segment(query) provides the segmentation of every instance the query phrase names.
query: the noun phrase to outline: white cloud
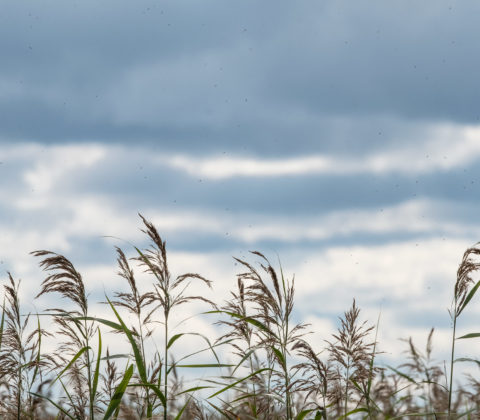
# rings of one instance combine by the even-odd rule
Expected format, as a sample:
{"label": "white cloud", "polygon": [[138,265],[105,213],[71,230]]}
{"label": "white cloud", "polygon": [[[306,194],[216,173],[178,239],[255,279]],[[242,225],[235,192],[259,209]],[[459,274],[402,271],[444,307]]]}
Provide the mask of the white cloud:
{"label": "white cloud", "polygon": [[[296,274],[296,308],[299,319],[311,322],[321,338],[333,329],[333,319],[347,309],[355,296],[364,316],[374,323],[382,304],[385,323],[381,325],[384,348],[394,352],[398,347],[397,338],[411,334],[424,338],[428,332],[428,327],[412,325],[412,319],[404,319],[411,313],[433,315],[438,310],[446,316],[437,322],[441,325],[442,345],[446,345],[448,333],[445,322],[458,263],[465,248],[471,245],[471,238],[480,235],[479,228],[462,223],[461,219],[450,216],[465,208],[460,204],[419,198],[383,208],[337,210],[317,216],[264,215],[260,213],[238,213],[230,215],[217,209],[205,210],[148,206],[144,211],[167,240],[172,235],[200,234],[209,235],[215,239],[226,234],[252,247],[260,241],[278,241],[286,245],[280,256],[287,275]],[[22,298],[26,303],[32,301],[43,275],[28,251],[47,248],[74,256],[73,242],[85,246],[81,255],[97,252],[95,247],[81,241],[101,241],[100,235],[117,235],[136,244],[144,239],[136,212],[126,206],[119,206],[111,191],[79,192],[74,181],[86,171],[95,174],[99,169],[115,171],[114,167],[102,167],[105,156],[115,154],[115,161],[120,166],[132,158],[149,163],[156,157],[141,149],[93,145],[70,147],[27,145],[1,149],[0,160],[8,160],[18,165],[18,185],[0,185],[0,194],[7,196],[12,188],[20,188],[11,200],[3,200],[3,209],[15,214],[14,218],[0,221],[0,247],[5,268],[11,269],[15,278],[22,278]],[[219,302],[228,297],[230,289],[235,286],[236,268],[229,251],[207,252],[199,248],[196,252],[177,250],[168,254],[172,273],[197,272],[214,281],[214,289],[210,290],[194,285],[191,291]],[[79,267],[94,301],[103,299],[103,290],[112,291],[127,286],[117,277],[113,250],[111,260],[94,263],[84,261]],[[473,130],[460,144],[467,152],[455,149],[444,161],[458,166],[476,158],[479,152],[475,140],[478,131]],[[346,246],[330,246],[327,240],[359,234],[383,235],[391,238],[392,242],[376,246],[361,244]],[[215,335],[215,328],[206,326],[210,321],[193,319],[180,328],[206,331],[210,335]],[[204,306],[194,304],[178,314],[187,317],[205,310]],[[474,305],[465,317],[465,323],[479,314]],[[406,154],[395,158],[397,167],[412,156]],[[111,319],[109,312],[93,304],[92,309]],[[325,241],[325,246],[319,249],[307,242],[317,240]],[[416,239],[393,242],[394,238],[404,234]],[[22,195],[26,188],[38,188],[37,194]],[[443,156],[437,155],[435,162],[444,162]],[[146,279],[139,274],[143,286],[147,287]],[[385,163],[380,163],[375,170],[383,170]],[[288,171],[302,170],[294,165]],[[68,178],[68,188],[62,183]],[[44,308],[39,300],[35,305]]]}
{"label": "white cloud", "polygon": [[305,216],[301,218],[293,218],[281,215],[277,216],[248,213],[230,216],[223,213],[192,211],[185,210],[174,213],[150,210],[151,218],[160,231],[168,233],[198,232],[224,236],[227,232],[230,237],[249,244],[267,240],[287,242],[298,242],[308,240],[325,240],[359,234],[428,234],[456,236],[467,236],[480,235],[480,228],[452,221],[445,216],[438,213],[438,209],[454,209],[453,205],[447,202],[423,199],[414,199],[387,207],[375,207],[368,209],[354,209],[333,211],[321,216]]}
{"label": "white cloud", "polygon": [[[418,139],[418,143],[374,153],[361,158],[354,157],[347,155],[320,155],[300,156],[279,159],[232,157],[221,156],[201,158],[186,155],[164,156],[157,157],[160,163],[185,172],[192,176],[217,180],[235,177],[269,177],[326,174],[344,175],[365,173],[384,174],[389,173],[416,174],[447,170],[469,164],[480,157],[480,127],[476,126],[446,125],[438,125],[431,129],[429,139]],[[397,144],[402,144],[402,139],[398,139]]]}
{"label": "white cloud", "polygon": [[[449,296],[456,278],[456,270],[465,249],[472,244],[464,240],[444,240],[439,237],[425,240],[398,242],[373,246],[330,247],[324,251],[316,253],[309,253],[302,258],[308,262],[293,268],[299,281],[298,294],[299,298],[312,299],[312,305],[321,294],[331,289],[333,284],[345,296],[341,298],[347,303],[358,294],[369,300],[414,299],[425,296]],[[436,305],[440,302],[426,300],[425,309],[431,304]],[[330,300],[325,300],[325,305],[336,304]],[[450,304],[449,298],[443,305]]]}
{"label": "white cloud", "polygon": [[24,173],[25,182],[35,191],[42,193],[46,192],[52,189],[59,180],[72,174],[75,170],[88,168],[96,164],[104,158],[106,154],[106,150],[103,146],[91,144],[92,145],[77,145],[55,146],[43,149],[37,146],[36,154],[31,157],[33,161],[33,168]]}

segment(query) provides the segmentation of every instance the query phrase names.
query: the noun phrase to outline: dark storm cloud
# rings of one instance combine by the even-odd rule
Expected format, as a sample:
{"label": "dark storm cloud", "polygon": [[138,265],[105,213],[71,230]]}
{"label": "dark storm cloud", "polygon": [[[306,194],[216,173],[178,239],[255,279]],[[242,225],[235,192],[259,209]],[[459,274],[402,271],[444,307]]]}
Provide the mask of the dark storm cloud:
{"label": "dark storm cloud", "polygon": [[415,2],[306,2],[302,3],[272,2],[163,2],[66,2],[52,1],[45,3],[5,1],[0,18],[2,66],[0,70],[0,137],[4,140],[39,140],[45,142],[100,140],[117,142],[140,141],[165,149],[209,151],[223,147],[233,152],[245,151],[275,155],[339,149],[375,148],[399,140],[391,133],[410,120],[417,120],[420,132],[425,121],[475,122],[478,117],[477,70],[480,64],[477,26],[474,18],[480,7],[476,2],[419,4]]}

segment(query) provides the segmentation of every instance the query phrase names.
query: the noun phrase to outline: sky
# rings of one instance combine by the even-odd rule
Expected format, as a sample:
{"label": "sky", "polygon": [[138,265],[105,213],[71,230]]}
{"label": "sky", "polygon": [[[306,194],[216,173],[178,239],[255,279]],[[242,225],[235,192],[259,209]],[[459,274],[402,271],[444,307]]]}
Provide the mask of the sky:
{"label": "sky", "polygon": [[[235,286],[235,256],[258,261],[248,250],[260,250],[278,267],[278,258],[289,278],[295,276],[296,298],[295,320],[312,323],[312,340],[320,346],[338,326],[338,319],[355,298],[364,318],[375,324],[380,313],[379,342],[387,357],[398,358],[403,347],[399,339],[413,336],[422,347],[432,326],[441,358],[450,341],[450,307],[457,269],[464,251],[480,240],[479,208],[480,186],[479,1],[264,1],[148,1],[0,0],[0,272],[4,282],[9,271],[22,282],[21,296],[27,308],[42,311],[59,297],[34,299],[44,276],[30,251],[45,248],[68,256],[82,273],[93,301],[126,286],[116,274],[114,245],[132,255],[132,245],[147,246],[138,212],[154,223],[166,241],[173,273],[198,272],[215,282],[209,297],[221,302]],[[459,332],[475,332],[480,304],[474,301],[459,321]],[[209,319],[194,319],[194,328],[217,334]],[[479,345],[473,341],[458,350],[466,355]],[[112,316],[105,307],[95,308],[106,317]]]}

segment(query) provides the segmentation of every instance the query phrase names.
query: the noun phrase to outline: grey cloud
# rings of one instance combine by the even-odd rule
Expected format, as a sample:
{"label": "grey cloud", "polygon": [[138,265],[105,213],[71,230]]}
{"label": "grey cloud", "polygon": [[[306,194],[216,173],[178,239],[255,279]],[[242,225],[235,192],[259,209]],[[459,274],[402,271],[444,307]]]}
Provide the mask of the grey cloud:
{"label": "grey cloud", "polygon": [[478,27],[473,16],[478,12],[479,4],[468,2],[452,6],[449,2],[438,2],[420,7],[416,2],[375,2],[366,7],[361,1],[344,7],[332,2],[325,15],[304,13],[303,22],[284,32],[283,42],[276,45],[281,51],[287,50],[289,54],[272,53],[268,62],[275,77],[268,78],[270,88],[267,92],[279,100],[321,113],[348,114],[391,114],[411,118],[465,121],[477,121],[479,116],[475,73],[479,65],[478,45],[474,41],[478,34]]}
{"label": "grey cloud", "polygon": [[[49,2],[48,6],[8,1],[4,8],[0,49],[5,62],[0,73],[0,83],[22,87],[0,98],[2,131],[0,137],[4,139],[38,139],[45,142],[76,141],[102,139],[108,141],[140,141],[172,149],[192,148],[213,150],[223,145],[231,150],[276,154],[317,150],[345,146],[357,148],[393,141],[385,132],[385,124],[368,126],[360,120],[398,121],[397,125],[413,120],[428,122],[439,120],[477,122],[478,98],[475,78],[480,56],[476,42],[478,29],[473,17],[479,6],[474,2],[464,2],[453,6],[443,1],[422,8],[413,2],[374,3],[310,2],[295,5],[285,2],[241,2],[233,6],[223,2],[147,2],[142,4],[126,2]],[[375,139],[382,130],[382,140]]]}

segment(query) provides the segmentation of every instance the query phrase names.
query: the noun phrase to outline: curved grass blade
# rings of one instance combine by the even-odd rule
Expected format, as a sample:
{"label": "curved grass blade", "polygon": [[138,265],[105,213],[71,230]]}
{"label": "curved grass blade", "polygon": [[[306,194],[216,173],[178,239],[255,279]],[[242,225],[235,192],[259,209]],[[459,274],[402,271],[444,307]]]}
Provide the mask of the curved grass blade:
{"label": "curved grass blade", "polygon": [[[72,317],[73,320],[88,320],[98,322],[105,325],[110,327],[115,330],[119,331],[123,331],[122,325],[109,320],[104,319],[96,317]],[[132,335],[137,335],[137,333],[131,330],[129,330]]]}
{"label": "curved grass blade", "polygon": [[186,390],[182,391],[175,395],[178,395],[176,396],[191,392],[195,392],[195,391],[203,389],[212,388],[211,386],[196,386],[198,387],[193,387]]}
{"label": "curved grass blade", "polygon": [[336,420],[340,420],[348,418],[350,415],[361,412],[365,412],[367,413],[369,412],[368,409],[364,408],[365,407],[361,407],[350,411],[344,415],[343,415]]}
{"label": "curved grass blade", "polygon": [[477,291],[480,286],[480,281],[478,281],[472,289],[471,289],[462,305],[459,310],[457,316],[458,317],[470,301],[473,297]]}
{"label": "curved grass blade", "polygon": [[235,365],[229,364],[223,364],[219,363],[217,364],[187,364],[175,365],[175,367],[182,368],[204,368],[223,367],[232,367]]}
{"label": "curved grass blade", "polygon": [[[192,335],[199,336],[205,340],[209,347],[201,351],[205,351],[210,349],[214,356],[218,364],[220,364],[220,361],[214,349],[213,348],[224,343],[218,343],[212,346],[211,342],[207,337],[202,334],[198,333],[180,333],[173,336],[169,341],[167,345],[167,350],[176,341],[181,337],[185,335]],[[173,364],[167,369],[167,374],[169,374],[173,368],[178,367],[182,366],[177,364],[182,360],[184,360],[192,355],[196,353],[196,352],[183,357]]]}
{"label": "curved grass blade", "polygon": [[74,407],[74,402],[67,388],[61,379],[59,381],[69,401],[72,407],[73,405]]}
{"label": "curved grass blade", "polygon": [[152,389],[157,396],[160,400],[163,407],[165,407],[167,403],[165,395],[163,393],[157,385],[145,382],[146,383],[132,384],[127,385],[130,387],[143,387],[147,388]]}
{"label": "curved grass blade", "polygon": [[169,342],[168,340],[167,349],[168,349],[172,346],[175,341],[176,341],[184,335],[186,334],[184,333],[178,333],[180,334],[176,334],[170,338]]}
{"label": "curved grass blade", "polygon": [[476,364],[478,368],[479,366],[480,368],[480,360],[475,359],[471,358],[458,358],[454,360],[455,364],[457,362],[471,362]]}
{"label": "curved grass blade", "polygon": [[137,252],[140,256],[142,260],[149,268],[152,274],[161,282],[162,282],[162,279],[160,278],[156,269],[150,261],[142,252],[139,248],[135,247],[134,247]]}
{"label": "curved grass blade", "polygon": [[222,313],[249,323],[254,326],[263,331],[269,334],[269,335],[278,339],[277,335],[270,329],[265,325],[256,319],[251,317],[241,315],[233,312],[220,310],[213,310],[215,311],[210,311],[204,312],[205,314],[216,313]]}
{"label": "curved grass blade", "polygon": [[95,399],[97,391],[99,375],[100,364],[102,348],[102,344],[101,333],[99,328],[97,328],[98,332],[98,351],[96,363],[93,380],[91,394],[91,401],[95,401]]}
{"label": "curved grass blade", "polygon": [[112,414],[116,411],[120,404],[129,382],[133,374],[134,368],[133,364],[127,368],[124,376],[122,380],[117,387],[111,400],[106,410],[104,415],[103,420],[108,420]]}
{"label": "curved grass blade", "polygon": [[[369,364],[368,379],[367,384],[366,395],[364,395],[367,401],[367,408],[371,401],[372,402],[370,397],[371,393],[371,389],[373,381],[374,371],[375,359],[377,346],[377,342],[380,322],[381,314],[381,310],[378,316],[376,325],[375,330],[375,336],[373,344],[372,355]],[[376,407],[378,408],[377,403],[373,402]]]}
{"label": "curved grass blade", "polygon": [[470,416],[469,415],[478,410],[475,408],[473,408],[469,410],[464,413],[460,414],[457,414],[457,419],[459,419],[465,416],[469,416],[470,419]]}
{"label": "curved grass blade", "polygon": [[0,350],[1,350],[3,338],[4,325],[5,315],[5,297],[4,300],[2,307],[2,315],[0,323]]}
{"label": "curved grass blade", "polygon": [[307,415],[316,410],[317,409],[305,409],[307,410],[303,410],[299,413],[297,415],[295,418],[295,420],[303,420]]}
{"label": "curved grass blade", "polygon": [[58,404],[48,397],[34,392],[29,392],[30,394],[42,399],[44,399],[51,403],[53,405],[61,412],[66,416],[72,420],[76,420],[74,417]]}
{"label": "curved grass blade", "polygon": [[[245,404],[246,403],[242,401],[249,398],[259,397],[258,396],[258,394],[250,393],[246,393],[246,394],[239,397],[233,400],[228,404],[231,405],[233,404],[231,403],[236,403],[241,402],[241,404]],[[266,396],[268,395],[262,394],[262,396]]]}
{"label": "curved grass blade", "polygon": [[480,337],[480,333],[469,333],[471,334],[467,334],[463,336],[455,338],[458,339],[456,340],[463,339],[476,338]]}
{"label": "curved grass blade", "polygon": [[223,410],[215,405],[208,401],[207,402],[208,404],[216,410],[216,411],[229,420],[235,420],[235,418],[233,418]]}
{"label": "curved grass blade", "polygon": [[[210,349],[210,346],[209,348],[205,348],[201,349],[189,354],[184,356],[179,359],[174,363],[171,366],[175,367],[177,364],[183,360],[187,359],[192,356],[197,354],[201,353]],[[212,347],[218,347],[222,345],[230,343],[230,342],[234,340],[229,340],[223,341],[219,343],[212,345]]]}
{"label": "curved grass blade", "polygon": [[[42,336],[41,331],[40,319],[37,314],[37,322],[38,342],[38,348],[36,358],[36,364],[32,377],[31,384],[33,384],[34,383],[36,378],[39,371],[40,362],[41,354],[41,340]],[[1,337],[0,340],[1,342]],[[1,348],[1,343],[0,346]]]}
{"label": "curved grass blade", "polygon": [[398,375],[402,377],[412,383],[417,384],[417,383],[414,379],[407,375],[394,368],[390,366],[386,366]]}
{"label": "curved grass blade", "polygon": [[126,326],[126,325],[115,308],[107,296],[107,299],[108,302],[119,322],[122,330],[127,337],[131,345],[133,350],[137,368],[142,382],[146,383],[148,382],[147,377],[145,365],[140,351],[136,343],[132,333]]}
{"label": "curved grass blade", "polygon": [[[370,391],[368,387],[368,382],[367,385],[367,391],[364,390],[358,383],[355,379],[351,378],[350,377],[350,381],[353,385],[365,399],[368,403],[373,405],[374,407],[380,411],[381,411],[380,407],[376,404],[376,402],[371,400],[370,397]],[[367,405],[367,409],[370,416],[370,411]]]}
{"label": "curved grass blade", "polygon": [[425,413],[407,413],[400,416],[392,417],[391,420],[396,420],[401,419],[407,417],[421,417],[434,416],[434,418],[443,418],[438,416],[445,416],[449,413],[445,412],[427,412]]}
{"label": "curved grass blade", "polygon": [[111,355],[103,357],[100,359],[103,360],[117,359],[124,358],[129,358],[132,356],[129,354],[113,354],[115,355]]}
{"label": "curved grass blade", "polygon": [[84,352],[90,349],[90,347],[89,346],[85,346],[77,352],[70,362],[67,365],[58,375],[52,383],[52,386],[58,379],[62,378],[61,377]]}
{"label": "curved grass blade", "polygon": [[[131,331],[129,330],[121,317],[110,300],[106,297],[107,300],[121,326],[122,331],[124,332],[128,339],[131,345],[134,354],[135,360],[139,375],[144,387],[148,387],[153,389],[164,405],[165,408],[166,404],[166,400],[165,397],[158,388],[154,385],[148,383],[147,373],[144,360]],[[150,403],[148,403],[147,412],[149,414],[152,408]]]}
{"label": "curved grass blade", "polygon": [[260,346],[256,346],[252,347],[248,350],[237,364],[232,372],[232,376],[234,375],[236,371],[242,364],[242,363],[250,357],[252,353],[254,353],[257,348],[260,348]]}
{"label": "curved grass blade", "polygon": [[250,374],[243,378],[232,383],[213,394],[208,397],[207,399],[209,399],[222,393],[242,382],[256,375],[265,371],[272,371],[272,369],[270,368],[262,368]]}
{"label": "curved grass blade", "polygon": [[174,420],[179,420],[181,417],[184,411],[188,405],[191,399],[191,396],[185,403],[177,415]]}
{"label": "curved grass blade", "polygon": [[283,370],[284,369],[285,371],[286,367],[286,361],[284,356],[280,350],[274,347],[271,347],[271,348],[275,354]]}

